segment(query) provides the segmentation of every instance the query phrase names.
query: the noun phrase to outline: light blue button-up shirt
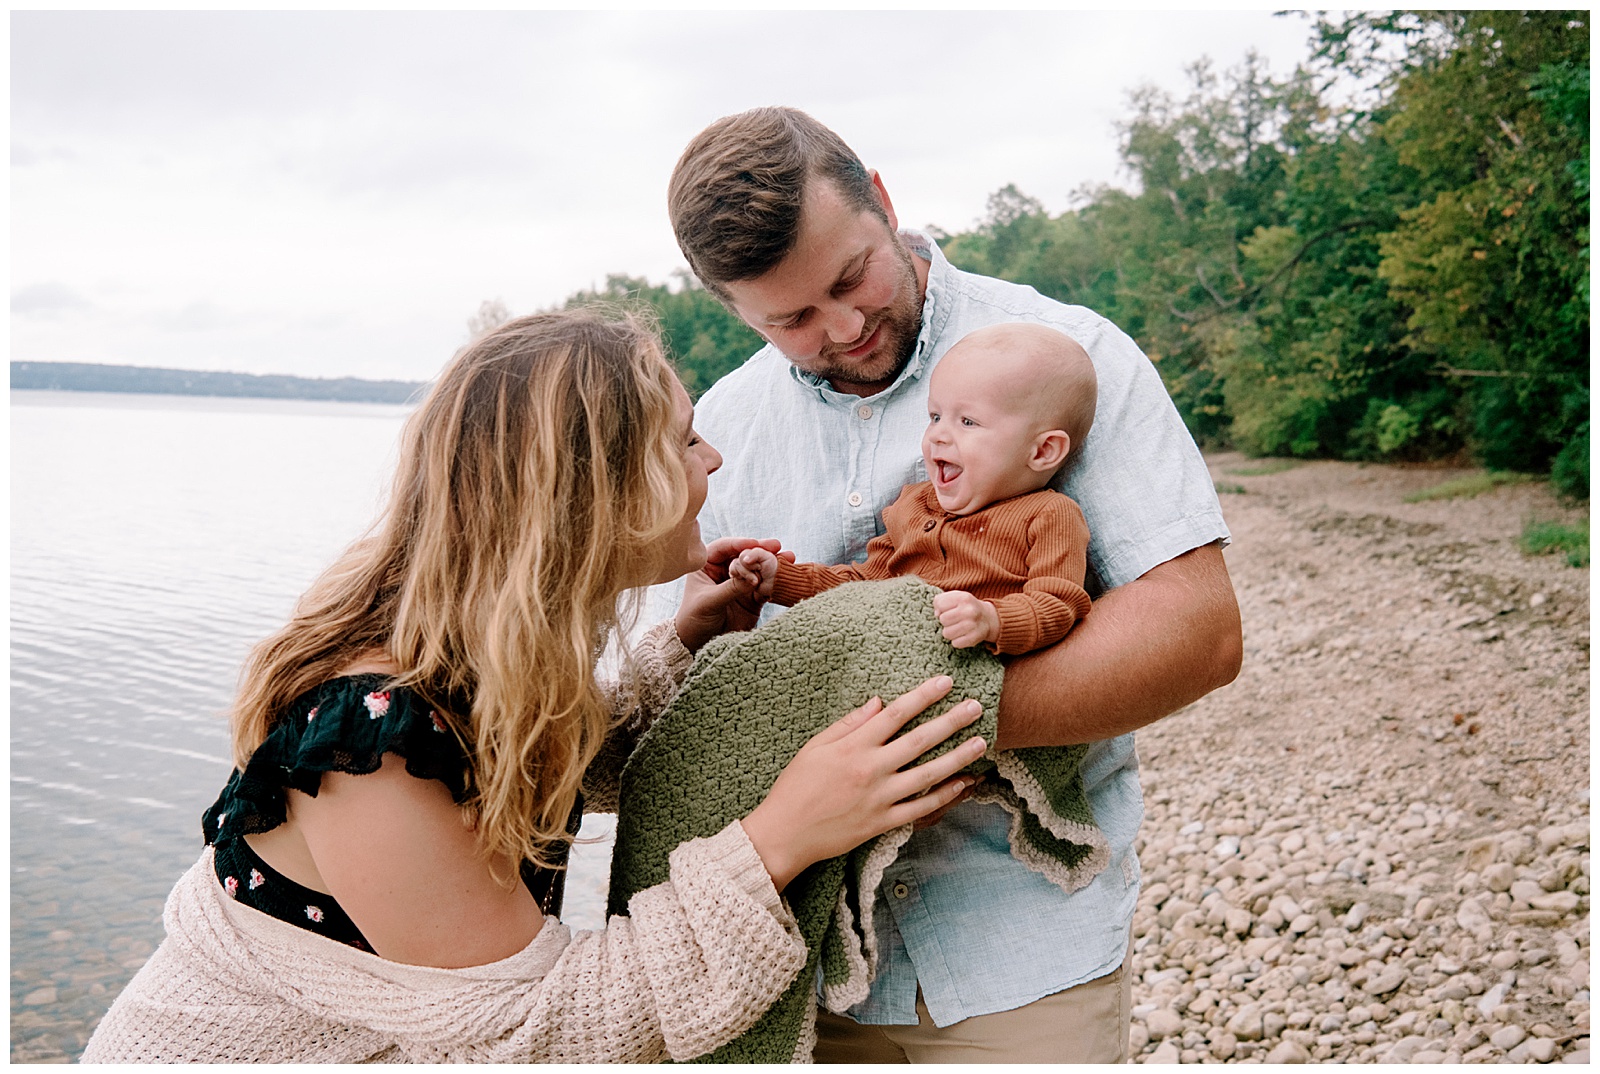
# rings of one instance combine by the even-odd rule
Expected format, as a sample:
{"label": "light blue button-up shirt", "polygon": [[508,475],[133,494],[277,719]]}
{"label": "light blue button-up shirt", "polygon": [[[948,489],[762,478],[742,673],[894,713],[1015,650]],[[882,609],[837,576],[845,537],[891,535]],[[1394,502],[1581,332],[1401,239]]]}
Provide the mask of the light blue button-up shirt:
{"label": "light blue button-up shirt", "polygon": [[[1090,531],[1088,590],[1092,596],[1126,582],[1181,553],[1229,537],[1207,468],[1150,362],[1126,334],[1087,308],[1062,305],[1025,287],[956,270],[925,234],[907,231],[901,236],[930,266],[921,330],[911,362],[889,388],[868,399],[833,391],[826,381],[800,372],[770,345],[708,390],[696,407],[696,429],[725,456],[700,518],[703,536],[777,537],[804,562],[863,562],[867,542],[882,531],[881,513],[906,484],[926,479],[919,446],[926,423],[927,375],[951,345],[976,328],[1003,322],[1041,322],[1074,337],[1092,357],[1099,385],[1096,419],[1079,455],[1055,485],[1081,505]],[[846,1012],[864,1024],[915,1024],[917,986],[937,1026],[1013,1008],[1112,972],[1125,956],[1140,873],[1132,845],[1143,810],[1132,734],[1092,745],[1083,772],[1088,798],[1111,847],[1110,865],[1085,887],[1069,895],[1009,854],[1007,814],[995,804],[965,803],[911,838],[879,886],[874,919],[880,966],[868,998]],[[652,594],[653,611],[668,613],[682,584]]]}

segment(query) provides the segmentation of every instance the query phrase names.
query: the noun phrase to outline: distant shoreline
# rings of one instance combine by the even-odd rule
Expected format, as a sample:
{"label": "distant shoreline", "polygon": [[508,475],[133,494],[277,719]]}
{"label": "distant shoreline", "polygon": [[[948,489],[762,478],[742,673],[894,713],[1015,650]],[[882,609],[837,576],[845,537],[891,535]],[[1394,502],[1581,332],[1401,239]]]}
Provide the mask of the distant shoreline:
{"label": "distant shoreline", "polygon": [[97,364],[11,361],[10,366],[10,387],[14,390],[45,390],[361,402],[402,404],[415,401],[426,383],[394,380],[368,380],[349,377],[329,379]]}

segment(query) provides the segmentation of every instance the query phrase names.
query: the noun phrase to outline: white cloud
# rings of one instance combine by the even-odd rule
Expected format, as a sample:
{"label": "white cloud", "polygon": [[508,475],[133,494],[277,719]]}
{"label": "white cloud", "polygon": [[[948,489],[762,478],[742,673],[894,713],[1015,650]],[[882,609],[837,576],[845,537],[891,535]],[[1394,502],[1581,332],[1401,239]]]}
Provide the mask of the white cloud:
{"label": "white cloud", "polygon": [[1127,114],[1126,93],[1145,80],[1181,91],[1184,66],[1204,54],[1228,68],[1254,44],[1281,74],[1305,56],[1306,20],[1257,13],[917,12],[728,12],[681,13],[173,12],[15,12],[12,17],[12,354],[18,360],[83,360],[269,372],[427,378],[465,338],[465,320],[484,298],[500,296],[517,312],[548,306],[616,271],[663,281],[682,263],[664,216],[665,184],[683,144],[713,118],[762,103],[793,103],[833,126],[884,176],[903,222],[964,230],[982,214],[987,194],[1010,182],[1060,212],[1078,185],[1119,179],[1114,122]]}

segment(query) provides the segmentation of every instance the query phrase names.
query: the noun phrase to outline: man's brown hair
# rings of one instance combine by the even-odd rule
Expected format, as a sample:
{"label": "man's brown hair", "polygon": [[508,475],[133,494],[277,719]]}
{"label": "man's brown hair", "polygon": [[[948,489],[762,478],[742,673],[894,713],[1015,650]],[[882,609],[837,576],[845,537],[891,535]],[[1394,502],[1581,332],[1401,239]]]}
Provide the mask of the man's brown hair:
{"label": "man's brown hair", "polygon": [[781,262],[797,242],[804,194],[810,181],[819,178],[833,182],[851,206],[888,219],[875,194],[869,173],[855,153],[833,132],[802,111],[786,107],[762,107],[717,120],[693,139],[675,167],[669,186],[669,214],[678,243],[694,274],[713,293],[726,300],[721,284],[760,277]]}

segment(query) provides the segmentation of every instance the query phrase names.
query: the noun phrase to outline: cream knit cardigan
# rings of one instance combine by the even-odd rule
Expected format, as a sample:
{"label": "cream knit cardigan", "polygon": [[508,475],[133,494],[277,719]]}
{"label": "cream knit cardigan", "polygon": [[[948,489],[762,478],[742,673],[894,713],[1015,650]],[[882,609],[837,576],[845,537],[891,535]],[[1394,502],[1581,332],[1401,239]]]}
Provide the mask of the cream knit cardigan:
{"label": "cream knit cardigan", "polygon": [[[176,885],[165,906],[166,938],[101,1021],[83,1056],[83,1062],[650,1062],[701,1056],[738,1036],[755,1023],[806,963],[806,945],[740,824],[736,821],[712,837],[688,841],[671,853],[670,879],[633,896],[627,917],[613,917],[605,930],[574,933],[552,918],[524,950],[499,962],[458,970],[394,963],[267,916],[228,897],[215,878],[210,847]],[[667,665],[678,680],[688,655],[656,629],[641,647],[647,665],[631,696],[653,710],[661,701],[658,671]]]}

